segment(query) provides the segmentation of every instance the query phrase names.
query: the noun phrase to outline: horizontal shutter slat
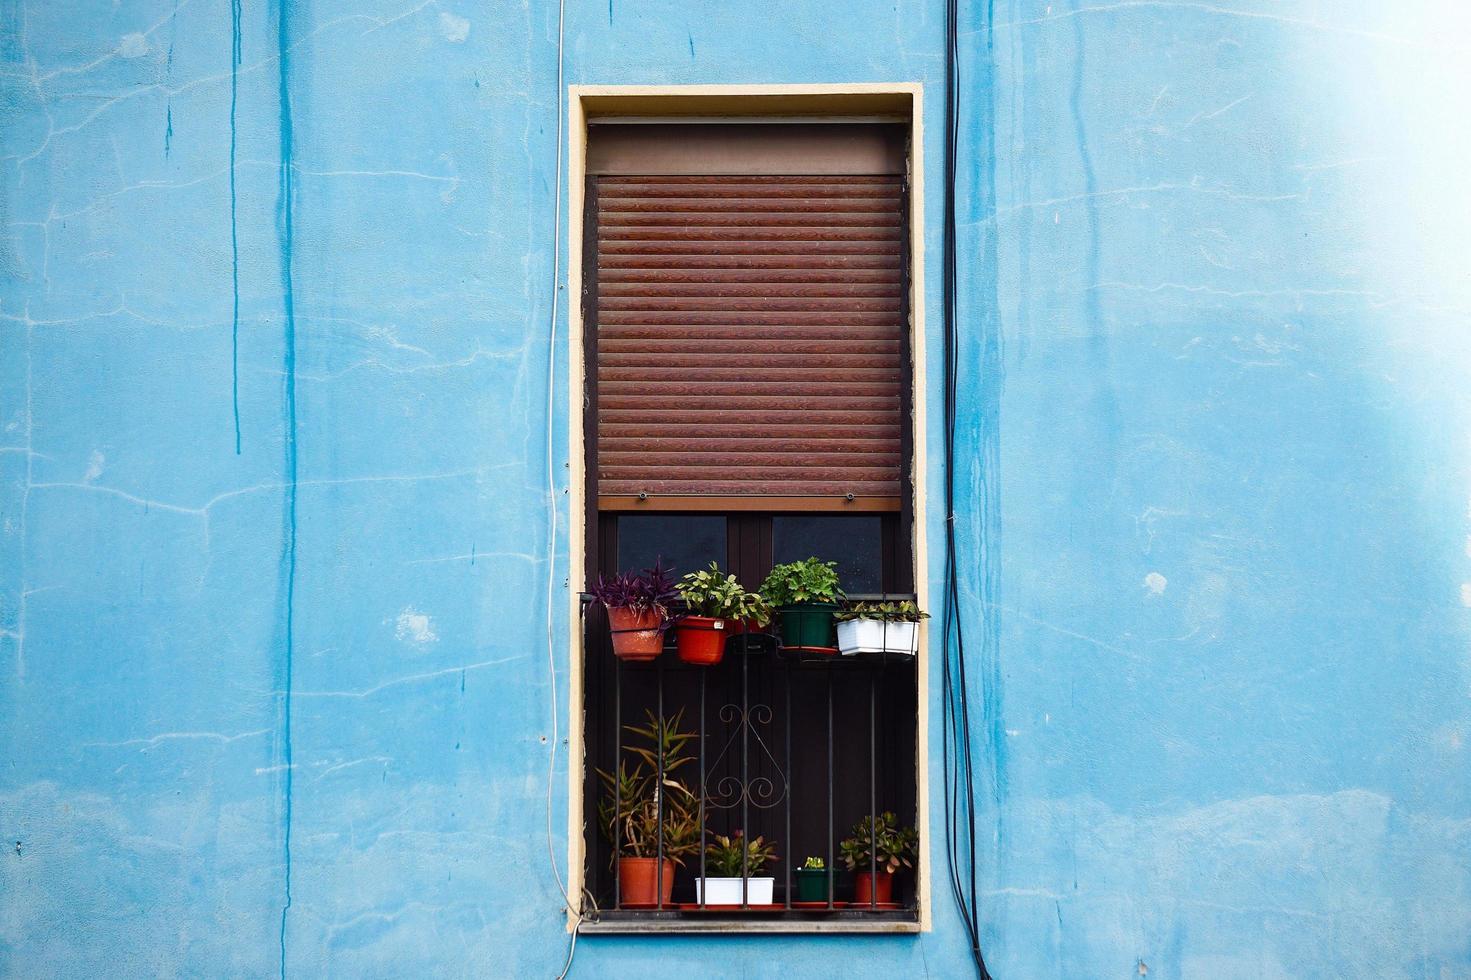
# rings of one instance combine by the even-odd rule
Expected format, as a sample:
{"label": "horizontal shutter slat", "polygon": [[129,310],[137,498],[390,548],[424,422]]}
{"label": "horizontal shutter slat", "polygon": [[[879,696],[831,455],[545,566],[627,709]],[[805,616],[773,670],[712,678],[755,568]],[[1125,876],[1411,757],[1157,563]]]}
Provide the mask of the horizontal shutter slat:
{"label": "horizontal shutter slat", "polygon": [[697,212],[727,213],[734,207],[748,213],[774,212],[793,215],[820,212],[843,213],[855,212],[892,214],[887,197],[881,195],[853,195],[819,196],[809,193],[801,196],[768,194],[759,188],[751,188],[740,194],[694,195],[681,197],[641,195],[637,196],[600,196],[598,202],[600,221],[604,216],[621,215]]}
{"label": "horizontal shutter slat", "polygon": [[659,495],[762,496],[838,496],[849,493],[859,496],[897,496],[894,480],[877,480],[865,481],[834,479],[798,480],[783,476],[776,479],[764,474],[747,480],[690,479],[686,480],[652,479],[648,480],[607,479],[599,481],[599,493],[612,496],[630,496],[642,493]]}
{"label": "horizontal shutter slat", "polygon": [[901,397],[908,323],[903,261],[906,231],[901,177],[630,176],[598,177],[593,202],[596,260],[592,274],[598,495],[900,496],[903,481]]}
{"label": "horizontal shutter slat", "polygon": [[675,441],[687,446],[692,437],[720,443],[741,444],[743,448],[750,448],[748,442],[796,447],[831,441],[855,445],[878,444],[874,447],[882,451],[883,445],[899,437],[899,425],[882,422],[864,423],[861,417],[855,421],[827,424],[813,430],[822,435],[810,437],[806,433],[796,436],[771,434],[769,422],[716,422],[705,420],[687,420],[682,418],[654,423],[604,422],[602,429],[602,445],[639,446]]}
{"label": "horizontal shutter slat", "polygon": [[[748,412],[739,413],[743,423],[768,432],[773,425],[804,431],[816,427],[826,430],[834,426],[851,425],[888,431],[896,421],[886,405],[872,410],[810,406],[779,409],[766,408],[755,414]],[[659,432],[662,425],[696,426],[714,428],[718,426],[738,424],[730,422],[730,413],[719,409],[682,408],[677,412],[660,413],[661,422],[649,423],[650,413],[641,406],[628,410],[600,404],[599,418],[601,424],[611,427],[626,424]],[[695,437],[699,433],[684,433]],[[898,430],[893,428],[896,439]]]}

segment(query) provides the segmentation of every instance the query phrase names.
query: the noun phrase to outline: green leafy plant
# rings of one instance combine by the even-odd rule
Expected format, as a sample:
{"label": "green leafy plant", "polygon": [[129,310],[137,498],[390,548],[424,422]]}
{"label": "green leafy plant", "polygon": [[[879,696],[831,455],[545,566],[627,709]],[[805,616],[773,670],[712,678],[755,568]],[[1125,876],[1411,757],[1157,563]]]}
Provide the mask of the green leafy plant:
{"label": "green leafy plant", "polygon": [[[662,719],[646,710],[647,724],[625,726],[625,730],[640,741],[626,743],[622,751],[634,760],[631,770],[627,759],[621,761],[616,775],[598,768],[597,773],[603,786],[603,796],[598,806],[601,831],[615,844],[616,857],[658,857],[662,824],[662,855],[678,863],[698,851],[701,831],[698,796],[674,775],[694,759],[687,750],[695,735],[681,730],[682,710],[671,719]],[[661,757],[664,778],[659,778]]]}
{"label": "green leafy plant", "polygon": [[742,877],[743,867],[747,877],[754,877],[770,862],[776,861],[775,847],[760,835],[747,842],[742,831],[738,830],[731,836],[716,835],[706,849],[706,872],[711,877]]}
{"label": "green leafy plant", "polygon": [[770,609],[759,594],[748,592],[740,585],[734,574],[722,572],[717,563],[712,562],[708,569],[687,573],[675,587],[680,599],[685,602],[691,614],[710,617],[752,622],[762,626],[770,620]]}
{"label": "green leafy plant", "polygon": [[834,618],[839,621],[850,621],[860,619],[873,619],[891,622],[917,622],[929,618],[929,614],[921,611],[912,601],[894,602],[859,602],[849,608],[841,610],[835,614]]}
{"label": "green leafy plant", "polygon": [[771,607],[759,593],[743,591],[740,596],[733,600],[725,614],[727,618],[758,627],[763,627],[770,623],[772,616]]}
{"label": "green leafy plant", "polygon": [[876,866],[877,871],[893,873],[900,868],[912,868],[917,850],[917,835],[913,828],[898,826],[897,816],[892,812],[884,812],[875,819],[866,815],[855,824],[851,836],[841,842],[839,846],[842,861],[849,871],[865,871]]}
{"label": "green leafy plant", "polygon": [[805,861],[802,870],[822,871],[826,869],[824,859],[820,857],[813,857],[809,856]]}
{"label": "green leafy plant", "polygon": [[802,561],[776,565],[760,587],[760,593],[771,606],[778,607],[807,603],[830,603],[844,597],[835,562],[825,562],[813,557]]}

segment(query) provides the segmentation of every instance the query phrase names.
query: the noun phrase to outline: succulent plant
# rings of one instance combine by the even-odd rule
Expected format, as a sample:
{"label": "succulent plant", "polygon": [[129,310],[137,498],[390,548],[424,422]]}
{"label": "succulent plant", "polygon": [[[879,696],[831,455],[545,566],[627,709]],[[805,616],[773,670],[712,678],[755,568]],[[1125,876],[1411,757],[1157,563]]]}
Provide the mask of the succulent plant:
{"label": "succulent plant", "polygon": [[706,873],[712,877],[732,877],[755,876],[769,863],[776,860],[775,847],[760,835],[747,842],[742,831],[738,830],[729,836],[716,835],[706,849]]}
{"label": "succulent plant", "polygon": [[839,846],[842,860],[848,870],[865,871],[875,867],[878,871],[892,873],[901,867],[912,868],[917,849],[917,835],[913,828],[898,826],[897,816],[892,812],[884,812],[875,818],[866,815],[856,823],[850,837],[842,841]]}
{"label": "succulent plant", "polygon": [[894,602],[859,602],[849,608],[837,612],[834,617],[837,621],[850,621],[860,619],[872,619],[890,622],[917,622],[929,618],[929,614],[921,611],[912,601]]}

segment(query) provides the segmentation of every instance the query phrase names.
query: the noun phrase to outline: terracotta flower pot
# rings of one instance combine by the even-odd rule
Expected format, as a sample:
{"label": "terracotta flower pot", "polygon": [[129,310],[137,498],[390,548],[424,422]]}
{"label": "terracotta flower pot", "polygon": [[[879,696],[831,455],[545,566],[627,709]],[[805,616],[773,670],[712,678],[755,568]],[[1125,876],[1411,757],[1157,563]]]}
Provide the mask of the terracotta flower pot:
{"label": "terracotta flower pot", "polygon": [[632,661],[649,661],[657,658],[663,648],[663,636],[659,628],[663,621],[659,614],[651,610],[640,612],[621,607],[609,607],[607,611],[614,652],[620,658]]}
{"label": "terracotta flower pot", "polygon": [[[623,857],[618,859],[619,904],[624,907],[635,906],[654,907],[659,889],[658,876],[658,860],[653,858]],[[666,858],[663,862],[662,897],[659,904],[670,905],[675,874],[675,863]]]}
{"label": "terracotta flower pot", "polygon": [[725,642],[728,633],[726,620],[710,617],[691,615],[679,621],[676,634],[678,656],[684,662],[696,665],[716,665],[723,659]]}
{"label": "terracotta flower pot", "polygon": [[893,874],[889,872],[877,872],[876,876],[870,872],[854,872],[854,900],[856,905],[866,905],[875,902],[882,905],[892,902],[893,882]]}

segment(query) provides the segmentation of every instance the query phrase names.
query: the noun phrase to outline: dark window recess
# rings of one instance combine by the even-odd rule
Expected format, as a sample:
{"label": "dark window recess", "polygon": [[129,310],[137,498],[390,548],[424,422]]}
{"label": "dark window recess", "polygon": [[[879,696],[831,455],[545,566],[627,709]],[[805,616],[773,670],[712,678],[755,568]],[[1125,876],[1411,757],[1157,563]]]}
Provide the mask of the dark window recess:
{"label": "dark window recess", "polygon": [[883,591],[883,557],[882,518],[875,515],[804,515],[774,516],[772,527],[773,561],[778,564],[801,560],[813,556],[836,561],[843,587],[849,594],[871,594]]}
{"label": "dark window recess", "polygon": [[617,523],[616,571],[649,569],[657,559],[666,567],[683,573],[703,568],[713,561],[726,566],[727,540],[726,519],[724,515],[693,514],[631,514],[621,516]]}

